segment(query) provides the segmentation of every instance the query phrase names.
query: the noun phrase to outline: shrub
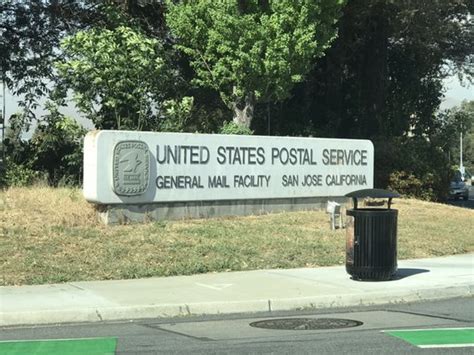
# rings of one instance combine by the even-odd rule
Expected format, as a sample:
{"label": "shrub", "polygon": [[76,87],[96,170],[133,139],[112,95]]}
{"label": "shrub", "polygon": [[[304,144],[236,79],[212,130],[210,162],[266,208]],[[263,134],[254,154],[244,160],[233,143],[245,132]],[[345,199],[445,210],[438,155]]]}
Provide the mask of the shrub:
{"label": "shrub", "polygon": [[240,124],[238,124],[232,121],[228,121],[230,122],[224,122],[223,126],[221,128],[219,133],[223,134],[242,135],[252,135],[253,131],[245,126]]}
{"label": "shrub", "polygon": [[38,171],[44,172],[48,177],[48,181],[50,185],[57,186],[60,182],[75,185],[79,184],[82,176],[82,141],[86,132],[85,129],[72,119],[63,115],[58,111],[57,107],[51,104],[46,104],[50,114],[45,115],[38,125],[30,141],[32,153],[32,168]]}
{"label": "shrub", "polygon": [[11,123],[5,139],[6,162],[4,171],[1,175],[1,184],[5,186],[23,186],[32,184],[40,180],[46,181],[51,185],[56,186],[60,184],[67,185],[79,185],[82,175],[82,142],[85,131],[76,121],[61,114],[55,105],[47,103],[46,108],[50,111],[38,123],[31,139],[25,141],[22,137],[27,130],[26,122],[18,115],[12,116]]}
{"label": "shrub", "polygon": [[421,179],[415,176],[414,174],[403,171],[396,171],[391,173],[389,177],[389,184],[388,189],[394,190],[398,192],[406,197],[412,197],[421,199],[426,200],[436,200],[438,196],[435,186],[435,178],[433,174],[427,174]]}
{"label": "shrub", "polygon": [[31,164],[27,163],[23,164],[19,164],[14,161],[10,157],[6,157],[5,163],[4,170],[0,176],[0,186],[15,186],[17,187],[28,186],[38,182],[39,181],[44,180],[45,176],[39,172],[32,169]]}

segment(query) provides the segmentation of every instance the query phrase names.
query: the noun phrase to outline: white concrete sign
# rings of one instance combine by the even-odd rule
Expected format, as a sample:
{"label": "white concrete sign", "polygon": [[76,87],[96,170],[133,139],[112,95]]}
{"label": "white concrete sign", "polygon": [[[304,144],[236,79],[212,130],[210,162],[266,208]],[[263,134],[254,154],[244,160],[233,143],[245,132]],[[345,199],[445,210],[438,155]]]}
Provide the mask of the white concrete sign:
{"label": "white concrete sign", "polygon": [[354,190],[373,187],[374,148],[371,142],[367,140],[250,136],[119,131],[93,131],[86,135],[84,145],[84,195],[88,201],[103,204],[135,204],[159,202],[288,198],[328,196],[342,196]]}

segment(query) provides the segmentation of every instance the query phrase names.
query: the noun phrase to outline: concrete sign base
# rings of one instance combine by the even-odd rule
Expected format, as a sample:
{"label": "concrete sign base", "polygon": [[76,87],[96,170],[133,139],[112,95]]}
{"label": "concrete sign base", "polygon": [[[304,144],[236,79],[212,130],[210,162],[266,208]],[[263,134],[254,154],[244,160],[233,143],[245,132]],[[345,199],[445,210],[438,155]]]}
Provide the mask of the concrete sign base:
{"label": "concrete sign base", "polygon": [[349,199],[345,197],[314,197],[310,198],[271,199],[247,200],[209,201],[198,201],[167,203],[161,203],[134,205],[98,205],[99,216],[102,222],[110,225],[132,223],[145,223],[154,221],[217,217],[232,216],[259,215],[269,213],[275,213],[287,211],[318,210],[326,208],[327,201],[330,199],[341,204],[349,203]]}
{"label": "concrete sign base", "polygon": [[360,189],[373,188],[374,150],[372,142],[364,140],[292,137],[274,137],[127,131],[104,131],[89,132],[84,139],[84,195],[86,200],[97,205],[105,222],[109,224],[155,220],[255,214],[261,213],[324,208],[328,201]]}

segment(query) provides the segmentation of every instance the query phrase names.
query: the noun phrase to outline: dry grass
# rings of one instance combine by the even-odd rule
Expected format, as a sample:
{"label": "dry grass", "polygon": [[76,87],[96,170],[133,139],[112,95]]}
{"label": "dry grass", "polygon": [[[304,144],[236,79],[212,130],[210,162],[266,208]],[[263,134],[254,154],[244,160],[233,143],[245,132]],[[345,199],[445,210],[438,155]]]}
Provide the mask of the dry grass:
{"label": "dry grass", "polygon": [[437,203],[428,202],[410,199],[400,199],[394,207],[399,209],[399,228],[398,233],[399,253],[399,257],[403,259],[410,258],[417,258],[458,254],[470,252],[474,252],[474,210]]}
{"label": "dry grass", "polygon": [[[270,268],[310,267],[343,264],[345,255],[345,230],[331,231],[325,212],[295,212],[257,216],[162,222],[140,225],[107,227],[97,222],[94,209],[82,197],[81,190],[35,187],[31,188],[13,188],[0,193],[0,265],[1,285],[32,284],[87,280],[114,279],[201,273],[205,272]],[[474,252],[474,211],[455,207],[412,200],[398,200],[395,207],[399,209],[399,258],[413,258]]]}

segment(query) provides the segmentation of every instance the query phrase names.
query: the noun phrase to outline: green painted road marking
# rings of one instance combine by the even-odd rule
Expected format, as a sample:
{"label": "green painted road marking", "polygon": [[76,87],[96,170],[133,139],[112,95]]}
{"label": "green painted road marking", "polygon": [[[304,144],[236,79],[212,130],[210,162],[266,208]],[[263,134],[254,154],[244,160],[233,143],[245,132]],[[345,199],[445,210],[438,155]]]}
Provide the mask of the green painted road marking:
{"label": "green painted road marking", "polygon": [[83,339],[53,339],[31,340],[9,341],[0,341],[0,354],[4,355],[23,354],[35,355],[36,354],[55,354],[59,355],[78,354],[91,354],[96,355],[115,354],[117,338],[85,338]]}
{"label": "green painted road marking", "polygon": [[401,339],[411,344],[421,348],[462,347],[474,347],[474,328],[446,328],[442,329],[428,329],[406,330],[402,330],[384,331],[393,336]]}

